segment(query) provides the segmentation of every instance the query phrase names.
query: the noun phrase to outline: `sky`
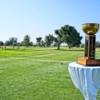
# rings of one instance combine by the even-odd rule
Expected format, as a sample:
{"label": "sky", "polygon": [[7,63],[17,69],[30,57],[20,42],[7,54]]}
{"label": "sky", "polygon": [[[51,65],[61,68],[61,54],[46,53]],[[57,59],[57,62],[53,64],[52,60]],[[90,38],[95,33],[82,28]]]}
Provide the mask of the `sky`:
{"label": "sky", "polygon": [[[30,36],[31,40],[32,41],[34,42],[36,37],[43,37],[46,35],[50,34],[54,34],[54,30],[57,29],[66,24],[70,25],[75,27],[82,37],[86,36],[85,35],[82,30],[82,24],[85,23],[89,22],[96,23],[100,23],[100,0],[0,0],[0,41],[5,41],[9,39],[9,37],[17,37],[18,39],[18,41],[22,41],[24,36],[27,34]],[[98,40],[100,41],[100,30],[96,35]],[[84,37],[83,39],[82,41],[84,42]]]}

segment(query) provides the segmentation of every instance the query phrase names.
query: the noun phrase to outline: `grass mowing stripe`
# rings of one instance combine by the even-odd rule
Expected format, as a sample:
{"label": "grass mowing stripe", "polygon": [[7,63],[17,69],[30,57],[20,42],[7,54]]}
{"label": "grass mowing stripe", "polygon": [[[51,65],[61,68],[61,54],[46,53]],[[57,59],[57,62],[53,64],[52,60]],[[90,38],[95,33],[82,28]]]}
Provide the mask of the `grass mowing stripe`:
{"label": "grass mowing stripe", "polygon": [[[11,61],[18,60],[26,60],[30,58],[23,58],[19,57],[21,58],[13,57],[8,58],[10,59],[6,58],[0,58],[0,62],[3,62],[13,60]],[[36,59],[32,58],[34,59],[30,59],[34,61],[47,62],[69,62],[71,61],[67,61],[66,59],[66,61],[62,60],[64,61],[54,60],[49,60],[43,59],[45,60],[41,59]]]}
{"label": "grass mowing stripe", "polygon": [[73,51],[59,50],[55,50],[51,48],[50,49],[42,48],[44,49],[38,48],[31,48],[27,50],[14,50],[0,51],[0,70],[1,68],[0,77],[0,100],[43,100],[76,100],[78,99],[83,100],[83,98],[81,94],[73,85],[68,72],[67,67],[69,62],[75,59],[78,54],[83,53],[80,51]]}
{"label": "grass mowing stripe", "polygon": [[53,53],[55,54],[49,53],[51,54],[48,54],[36,56],[34,57],[42,57],[55,55],[61,54],[63,53]]}
{"label": "grass mowing stripe", "polygon": [[[50,85],[52,89],[53,89],[54,86],[52,87],[52,84],[51,84],[53,80],[51,80],[52,78],[50,78],[51,82],[49,82],[49,80],[48,80],[49,78],[47,77],[50,74],[52,75],[51,72],[49,74],[48,71],[49,69],[52,69],[52,71],[54,71],[53,73],[55,73],[57,75],[57,73],[54,72],[57,71],[57,70],[54,71],[54,67],[53,66],[55,66],[56,67],[56,65],[53,64],[53,66],[52,66],[52,64],[49,64],[49,66],[44,66],[42,65],[42,63],[40,64],[40,63],[38,63],[39,64],[39,66],[43,66],[43,67],[39,67],[37,66],[38,69],[36,69],[34,70],[35,73],[32,72],[32,70],[26,70],[27,72],[25,72],[22,74],[23,75],[23,77],[21,75],[18,77],[18,74],[17,77],[15,76],[16,74],[15,75],[14,74],[12,74],[13,75],[12,77],[14,78],[14,77],[16,77],[17,80],[15,80],[15,83],[14,80],[12,81],[13,83],[10,82],[11,79],[10,79],[11,77],[8,78],[5,78],[6,80],[9,79],[8,81],[6,81],[8,83],[8,87],[5,87],[6,90],[5,92],[6,94],[5,94],[5,98],[7,96],[8,98],[5,99],[10,99],[13,100],[13,98],[15,97],[15,94],[17,94],[16,96],[18,97],[16,99],[21,100],[21,98],[23,99],[26,99],[27,100],[27,97],[30,98],[30,95],[27,95],[27,94],[29,94],[29,93],[27,93],[27,91],[30,92],[31,90],[34,90],[34,88],[37,88],[37,91],[35,91],[35,93],[30,93],[32,95],[32,94],[34,95],[36,93],[36,97],[34,96],[34,98],[31,99],[31,100],[34,99],[34,100],[37,100],[38,98],[40,98],[40,100],[42,100],[43,97],[45,99],[44,97],[45,97],[45,94],[47,94],[49,92],[47,91],[48,89],[45,91],[45,88],[48,87]],[[27,91],[24,92],[26,95],[25,97],[21,97],[21,98],[19,97],[20,95],[18,96],[18,93],[21,93],[21,95],[23,96],[23,93],[22,93],[23,88],[22,88],[24,86],[24,90],[27,90]],[[42,94],[43,96],[40,97],[39,94],[41,95],[42,92],[44,88],[44,94]],[[12,84],[17,84],[12,87],[10,85]],[[33,85],[32,84],[30,84],[30,81],[29,81],[31,79],[32,82],[31,83],[33,83]],[[12,71],[18,71],[19,73],[20,71],[19,71],[17,69]],[[12,92],[8,90],[12,89]],[[10,74],[11,72],[7,75],[10,76]],[[59,71],[62,71],[58,69],[58,73]],[[4,85],[6,86],[6,84],[2,83]],[[29,67],[26,68],[31,69]],[[25,76],[28,75],[29,77]],[[34,80],[36,83],[33,82]],[[24,66],[24,65],[21,65],[21,66]],[[24,71],[21,71],[21,73]],[[31,85],[31,88],[30,88],[30,85]],[[0,97],[4,99],[3,97]],[[26,64],[25,65],[28,66]],[[56,79],[54,78],[54,80]],[[34,87],[35,85],[36,87]],[[37,88],[37,86],[39,87]],[[9,89],[7,90],[7,88]],[[8,95],[10,96],[8,97]],[[51,90],[54,91],[54,90]],[[43,68],[41,69],[41,68]],[[23,70],[25,70],[23,69]],[[8,71],[9,72],[9,70]],[[26,73],[26,75],[25,74]],[[54,82],[54,83],[56,83]],[[27,87],[27,86],[29,86]],[[12,93],[12,92],[14,92]],[[38,92],[40,92],[38,93]],[[3,93],[2,94],[3,95]],[[28,96],[26,97],[26,96]],[[44,64],[44,63],[43,63]],[[17,66],[16,66],[17,67]],[[51,67],[50,67],[51,66]],[[53,68],[53,69],[52,68]],[[37,72],[37,73],[36,72]],[[29,73],[29,74],[28,74]],[[35,73],[36,73],[36,74]],[[35,76],[34,76],[35,75]],[[25,77],[26,77],[26,78]],[[36,78],[35,77],[36,77]],[[34,78],[35,78],[35,79]],[[38,81],[37,80],[38,80]],[[45,80],[45,81],[44,81]],[[57,81],[57,80],[56,80]],[[53,84],[54,85],[54,84]],[[33,87],[33,88],[32,88]],[[15,89],[14,89],[15,88]],[[2,89],[1,89],[2,90]],[[14,90],[13,89],[14,89]],[[28,90],[27,89],[28,89]],[[41,90],[42,90],[42,91]],[[27,94],[26,93],[27,93]],[[53,98],[53,97],[52,98]]]}

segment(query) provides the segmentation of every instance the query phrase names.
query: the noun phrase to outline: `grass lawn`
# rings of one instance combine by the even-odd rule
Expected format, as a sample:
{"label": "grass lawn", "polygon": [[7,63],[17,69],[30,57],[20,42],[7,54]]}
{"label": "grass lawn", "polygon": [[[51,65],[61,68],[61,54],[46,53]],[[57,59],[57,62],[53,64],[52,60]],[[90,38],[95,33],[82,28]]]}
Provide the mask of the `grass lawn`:
{"label": "grass lawn", "polygon": [[[69,75],[68,70],[67,68],[69,63],[76,60],[78,56],[84,55],[83,54],[83,50],[67,50],[65,49],[57,50],[54,48],[31,48],[29,49],[9,50],[0,50],[0,100],[79,100],[77,99],[82,100],[84,99],[82,95],[73,85]],[[98,54],[100,57],[100,51],[98,48],[97,52],[97,56]],[[99,93],[97,99],[100,100]]]}

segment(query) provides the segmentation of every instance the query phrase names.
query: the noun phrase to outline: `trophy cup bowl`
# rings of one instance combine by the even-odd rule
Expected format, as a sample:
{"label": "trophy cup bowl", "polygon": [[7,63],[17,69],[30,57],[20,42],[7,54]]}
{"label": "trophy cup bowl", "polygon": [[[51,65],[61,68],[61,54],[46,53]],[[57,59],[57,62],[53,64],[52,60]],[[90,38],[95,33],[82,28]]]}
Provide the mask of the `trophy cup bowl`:
{"label": "trophy cup bowl", "polygon": [[99,24],[97,23],[84,23],[86,24],[82,24],[82,28],[84,32],[88,35],[93,35],[97,33],[99,29]]}

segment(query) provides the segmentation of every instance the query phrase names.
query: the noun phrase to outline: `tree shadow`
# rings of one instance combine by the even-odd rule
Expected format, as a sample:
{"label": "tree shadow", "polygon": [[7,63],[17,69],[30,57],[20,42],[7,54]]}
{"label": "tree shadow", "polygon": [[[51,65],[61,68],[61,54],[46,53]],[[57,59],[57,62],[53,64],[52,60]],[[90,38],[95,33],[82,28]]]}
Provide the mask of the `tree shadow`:
{"label": "tree shadow", "polygon": [[84,51],[83,47],[82,49],[76,49],[70,48],[72,49],[61,49],[58,51]]}

